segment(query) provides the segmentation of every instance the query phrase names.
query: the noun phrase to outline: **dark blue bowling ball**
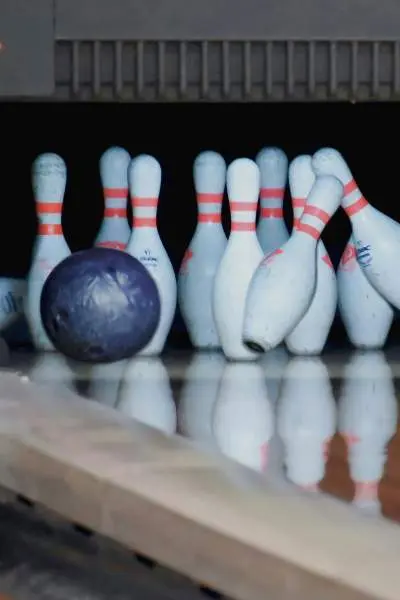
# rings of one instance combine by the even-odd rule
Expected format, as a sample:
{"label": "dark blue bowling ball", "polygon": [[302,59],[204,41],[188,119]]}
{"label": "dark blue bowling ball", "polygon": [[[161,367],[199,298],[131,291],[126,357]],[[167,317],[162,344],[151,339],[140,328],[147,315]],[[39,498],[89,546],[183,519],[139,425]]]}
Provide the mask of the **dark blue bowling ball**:
{"label": "dark blue bowling ball", "polygon": [[44,327],[55,348],[72,359],[88,362],[113,362],[131,357],[145,346],[153,336],[160,318],[160,299],[156,284],[142,264],[128,254],[118,250],[103,248],[94,248],[78,252],[65,259],[51,272],[44,285],[41,298],[41,315]]}

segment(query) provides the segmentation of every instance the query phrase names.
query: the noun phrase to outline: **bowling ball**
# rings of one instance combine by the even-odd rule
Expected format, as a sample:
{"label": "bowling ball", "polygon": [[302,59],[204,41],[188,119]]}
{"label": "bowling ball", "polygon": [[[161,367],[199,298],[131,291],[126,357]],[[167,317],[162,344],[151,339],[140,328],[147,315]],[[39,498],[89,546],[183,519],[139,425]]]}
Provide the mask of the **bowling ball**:
{"label": "bowling ball", "polygon": [[63,260],[51,273],[44,284],[41,297],[41,315],[44,327],[55,348],[70,358],[81,361],[97,363],[113,362],[131,357],[145,346],[153,336],[160,318],[160,298],[156,284],[142,264],[125,252],[106,248],[93,248],[75,253]]}

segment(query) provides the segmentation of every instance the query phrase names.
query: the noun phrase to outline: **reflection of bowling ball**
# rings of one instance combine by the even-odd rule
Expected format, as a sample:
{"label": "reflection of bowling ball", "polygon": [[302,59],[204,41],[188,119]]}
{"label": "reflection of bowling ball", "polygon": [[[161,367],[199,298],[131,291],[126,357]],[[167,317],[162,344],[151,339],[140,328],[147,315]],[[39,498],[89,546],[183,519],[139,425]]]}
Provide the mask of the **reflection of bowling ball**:
{"label": "reflection of bowling ball", "polygon": [[61,262],[48,277],[43,287],[41,299],[41,313],[43,324],[47,333],[57,350],[74,359],[89,362],[112,362],[130,357],[143,348],[152,338],[160,318],[160,300],[156,284],[141,263],[126,253],[117,250],[104,248],[92,248],[72,255]]}

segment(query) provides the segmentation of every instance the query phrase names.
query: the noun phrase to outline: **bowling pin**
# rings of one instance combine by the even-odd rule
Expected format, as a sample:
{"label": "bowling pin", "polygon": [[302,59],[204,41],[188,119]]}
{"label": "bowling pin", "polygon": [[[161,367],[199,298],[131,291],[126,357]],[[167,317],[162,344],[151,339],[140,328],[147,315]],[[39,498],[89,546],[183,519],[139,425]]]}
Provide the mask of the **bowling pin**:
{"label": "bowling pin", "polygon": [[255,223],[260,183],[260,174],[256,163],[246,158],[240,158],[232,162],[227,171],[227,191],[229,199],[231,216],[231,230],[227,245],[215,278],[213,297],[213,309],[215,321],[224,354],[231,360],[256,360],[258,356],[243,345],[242,338],[242,331],[246,298],[248,287],[254,272],[263,257],[263,253],[257,238]]}
{"label": "bowling pin", "polygon": [[345,368],[343,385],[339,405],[339,429],[346,442],[351,479],[354,483],[355,489],[353,504],[367,512],[376,514],[381,512],[378,490],[379,483],[383,476],[387,457],[387,445],[396,432],[397,427],[398,407],[392,373],[383,352],[358,350],[354,352]]}
{"label": "bowling pin", "polygon": [[340,204],[343,187],[337,178],[329,176],[317,177],[308,197],[307,202],[298,225],[287,242],[283,246],[264,258],[255,272],[250,284],[246,302],[243,339],[247,346],[259,352],[266,351],[280,344],[301,320],[310,306],[316,286],[317,264],[317,243],[324,228]]}
{"label": "bowling pin", "polygon": [[[350,341],[357,348],[378,349],[384,346],[393,320],[393,309],[380,293],[371,284],[357,260],[356,239],[353,234],[350,238],[342,255],[337,272],[338,296],[338,306],[340,315]],[[318,173],[331,173],[341,181],[344,187],[344,202],[356,208],[363,206],[365,201],[343,157],[336,150],[326,148],[317,152],[313,158],[313,169]]]}
{"label": "bowling pin", "polygon": [[0,278],[0,331],[5,330],[18,320],[24,316],[24,297],[26,293],[26,283],[25,279],[17,278]]}
{"label": "bowling pin", "polygon": [[116,410],[128,417],[132,418],[169,435],[175,433],[177,425],[177,417],[176,408],[170,384],[167,370],[159,358],[135,357],[128,361],[122,377]]}
{"label": "bowling pin", "polygon": [[221,223],[221,210],[225,185],[226,165],[221,155],[211,151],[200,153],[194,162],[193,175],[198,207],[198,223],[193,237],[185,254],[180,268],[178,280],[178,297],[180,309],[192,344],[195,348],[202,349],[220,348],[220,343],[212,309],[212,298],[215,276],[227,243],[226,236]]}
{"label": "bowling pin", "polygon": [[260,210],[259,219],[257,227],[257,237],[265,255],[281,247],[289,238],[289,234],[284,220],[283,211],[283,202],[286,184],[288,168],[288,160],[286,155],[280,148],[272,147],[265,147],[256,155],[256,162],[260,171],[260,181],[261,185],[260,194]]}
{"label": "bowling pin", "polygon": [[289,363],[285,372],[277,413],[277,427],[284,444],[285,452],[285,461],[287,478],[296,485],[311,491],[316,490],[325,473],[325,468],[330,442],[335,432],[337,419],[336,406],[331,387],[328,370],[322,360],[318,357],[295,357]]}
{"label": "bowling pin", "polygon": [[[320,354],[324,347],[335,316],[337,303],[337,287],[336,276],[328,253],[321,238],[317,244],[317,259],[316,284],[314,294],[310,306],[301,320],[286,338],[285,342],[288,348],[293,354],[308,355]],[[315,180],[315,176],[311,166],[312,157],[308,155],[297,156],[291,163],[289,170],[289,182],[292,199],[294,222],[292,227],[296,228],[305,207],[307,199]]]}
{"label": "bowling pin", "polygon": [[272,405],[268,396],[263,370],[259,363],[227,363],[223,372],[217,401],[215,407],[213,421],[213,429],[216,442],[221,452],[226,456],[250,469],[265,473],[268,467],[268,455],[269,443],[274,431],[274,421]]}
{"label": "bowling pin", "polygon": [[161,166],[154,157],[144,154],[132,159],[128,171],[128,177],[133,213],[133,226],[132,233],[125,251],[140,261],[145,267],[156,283],[159,292],[161,305],[161,313],[159,323],[151,340],[139,353],[144,356],[157,355],[162,352],[175,314],[177,298],[177,283],[172,265],[158,232],[156,216],[161,184]]}
{"label": "bowling pin", "polygon": [[131,230],[127,219],[128,169],[131,158],[128,152],[123,148],[114,146],[105,151],[102,155],[99,162],[100,170],[100,175],[105,203],[104,218],[94,243],[95,246],[124,250],[131,234]]}
{"label": "bowling pin", "polygon": [[201,444],[208,449],[213,447],[215,443],[212,427],[213,412],[218,395],[221,379],[225,365],[225,360],[222,353],[213,352],[211,353],[196,353],[193,357],[185,374],[183,385],[179,400],[179,409],[178,413],[180,429],[184,435]]}
{"label": "bowling pin", "polygon": [[25,312],[34,345],[39,350],[51,351],[55,348],[45,332],[42,322],[40,311],[40,302],[43,285],[51,271],[64,259],[70,255],[70,251],[63,234],[61,221],[63,202],[66,184],[66,165],[61,157],[52,153],[46,153],[37,157],[32,166],[32,176],[33,190],[39,224],[38,231],[33,250],[31,267],[27,277],[27,288],[24,305]]}

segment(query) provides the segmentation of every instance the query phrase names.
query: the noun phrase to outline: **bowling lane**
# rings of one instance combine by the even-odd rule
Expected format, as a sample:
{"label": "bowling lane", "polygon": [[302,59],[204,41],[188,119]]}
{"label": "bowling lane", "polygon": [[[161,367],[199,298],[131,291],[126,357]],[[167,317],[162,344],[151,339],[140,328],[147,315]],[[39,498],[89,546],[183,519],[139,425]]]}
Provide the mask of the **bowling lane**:
{"label": "bowling lane", "polygon": [[258,364],[228,363],[220,353],[199,353],[179,352],[167,355],[162,359],[135,358],[110,365],[87,365],[75,363],[56,353],[31,354],[13,352],[9,369],[22,373],[34,382],[58,389],[60,385],[80,395],[83,401],[95,401],[118,412],[127,420],[138,420],[169,435],[176,433],[191,439],[196,446],[206,451],[218,454],[237,466],[237,477],[241,482],[268,481],[273,480],[295,485],[310,494],[325,492],[348,502],[364,513],[384,516],[400,522],[400,435],[398,425],[398,399],[400,391],[400,348],[390,348],[384,352],[368,352],[345,350],[332,351],[321,357],[291,357],[282,346],[268,353]]}

